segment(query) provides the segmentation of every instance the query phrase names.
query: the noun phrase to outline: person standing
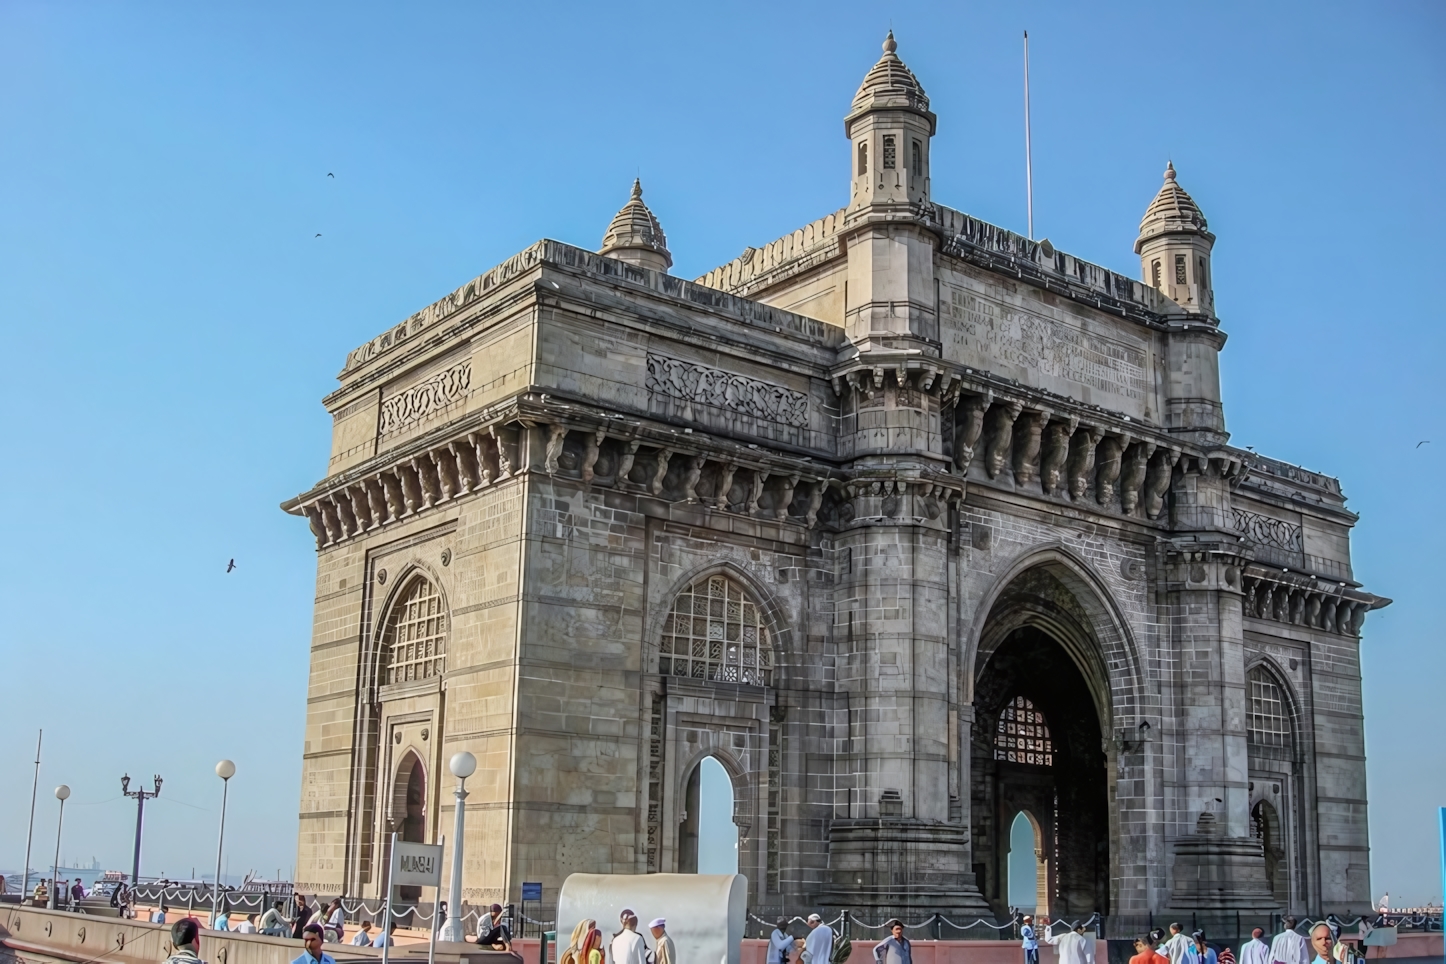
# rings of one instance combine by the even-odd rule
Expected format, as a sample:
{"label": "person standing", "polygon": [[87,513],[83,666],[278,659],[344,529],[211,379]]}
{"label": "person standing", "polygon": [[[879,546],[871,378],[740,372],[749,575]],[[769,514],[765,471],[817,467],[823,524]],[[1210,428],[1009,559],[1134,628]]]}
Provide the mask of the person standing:
{"label": "person standing", "polygon": [[1315,954],[1311,964],[1332,964],[1333,960],[1332,951],[1334,936],[1330,925],[1322,921],[1312,927],[1310,933],[1310,948]]}
{"label": "person standing", "polygon": [[1297,922],[1294,917],[1288,916],[1282,919],[1283,931],[1274,938],[1270,950],[1271,964],[1310,964],[1310,948],[1305,938],[1295,930]]}
{"label": "person standing", "polygon": [[335,964],[334,959],[323,951],[324,935],[324,927],[318,923],[310,923],[304,927],[303,932],[304,952],[291,964]]}
{"label": "person standing", "polygon": [[904,928],[900,920],[895,919],[888,922],[889,936],[875,946],[873,952],[875,964],[912,964],[910,941],[904,936]]}
{"label": "person standing", "polygon": [[1038,940],[1033,923],[1034,919],[1032,915],[1024,915],[1021,919],[1020,935],[1025,964],[1038,964]]}
{"label": "person standing", "polygon": [[200,937],[199,939],[200,923],[194,918],[188,917],[177,921],[171,928],[171,941],[176,950],[166,959],[165,964],[205,964],[199,957]]}
{"label": "person standing", "polygon": [[803,949],[802,964],[830,964],[834,935],[832,929],[824,923],[817,913],[808,915],[807,924],[810,930],[808,936],[800,942]]}
{"label": "person standing", "polygon": [[677,964],[675,947],[673,942],[666,932],[666,918],[656,918],[650,924],[650,930],[655,940],[654,949],[654,964]]}
{"label": "person standing", "polygon": [[1092,948],[1093,943],[1085,934],[1085,924],[1081,922],[1075,925],[1074,929],[1057,936],[1052,935],[1048,927],[1045,928],[1044,939],[1047,943],[1057,946],[1058,964],[1092,964],[1093,957]]}
{"label": "person standing", "polygon": [[1179,922],[1169,924],[1169,937],[1163,946],[1159,949],[1169,960],[1170,964],[1181,964],[1190,946],[1190,941],[1183,932],[1183,927]]}
{"label": "person standing", "polygon": [[1217,952],[1209,947],[1203,930],[1197,930],[1192,933],[1191,942],[1187,948],[1186,959],[1186,964],[1217,964],[1218,958]]}
{"label": "person standing", "polygon": [[638,916],[630,909],[624,909],[620,915],[621,930],[614,935],[610,947],[610,956],[611,964],[647,964],[647,949],[645,941],[637,932]]}
{"label": "person standing", "polygon": [[1240,947],[1239,964],[1271,964],[1270,957],[1270,948],[1263,940],[1264,932],[1263,928],[1257,927],[1252,930],[1252,938]]}
{"label": "person standing", "polygon": [[292,927],[292,938],[299,940],[303,939],[305,926],[309,923],[313,913],[313,909],[308,904],[303,894],[294,893]]}
{"label": "person standing", "polygon": [[1168,958],[1158,952],[1157,947],[1157,935],[1152,932],[1135,939],[1134,946],[1137,953],[1130,960],[1129,964],[1168,964]]}
{"label": "person standing", "polygon": [[776,921],[774,930],[770,936],[766,959],[766,964],[788,964],[789,953],[794,949],[794,940],[788,933],[788,921],[784,918],[780,918]]}
{"label": "person standing", "polygon": [[585,919],[578,922],[573,931],[569,944],[561,952],[558,959],[558,964],[585,964],[585,956],[584,945],[591,932],[596,926],[596,921],[592,919]]}

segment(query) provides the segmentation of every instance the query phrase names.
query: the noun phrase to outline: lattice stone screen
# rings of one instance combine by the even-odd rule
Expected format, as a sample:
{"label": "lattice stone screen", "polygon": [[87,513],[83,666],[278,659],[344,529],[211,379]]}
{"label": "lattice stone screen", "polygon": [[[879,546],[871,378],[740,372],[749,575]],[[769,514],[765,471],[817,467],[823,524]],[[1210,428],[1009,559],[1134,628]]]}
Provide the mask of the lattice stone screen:
{"label": "lattice stone screen", "polygon": [[1257,668],[1249,672],[1248,681],[1250,703],[1247,725],[1248,741],[1261,746],[1282,747],[1289,743],[1290,732],[1289,721],[1282,693],[1277,683],[1264,670]]}
{"label": "lattice stone screen", "polygon": [[440,592],[429,580],[417,576],[395,604],[389,616],[384,642],[389,658],[386,682],[393,683],[427,678],[441,674],[444,668],[447,621]]}
{"label": "lattice stone screen", "polygon": [[691,584],[679,594],[665,623],[660,647],[659,670],[660,674],[701,680],[737,682],[771,686],[773,665],[771,642],[757,606],[741,585],[725,576],[712,576]]}
{"label": "lattice stone screen", "polygon": [[1000,714],[996,728],[994,759],[1004,761],[1052,767],[1053,749],[1049,731],[1043,715],[1036,710],[1030,700],[1018,695],[1004,707]]}

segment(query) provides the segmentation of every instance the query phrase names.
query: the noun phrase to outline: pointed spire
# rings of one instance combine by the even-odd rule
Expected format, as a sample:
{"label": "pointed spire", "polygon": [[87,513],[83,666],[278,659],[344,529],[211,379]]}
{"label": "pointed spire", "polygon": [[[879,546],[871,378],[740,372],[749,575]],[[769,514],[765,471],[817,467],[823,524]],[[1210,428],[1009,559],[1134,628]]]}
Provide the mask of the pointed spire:
{"label": "pointed spire", "polygon": [[1172,161],[1167,161],[1167,167],[1164,173],[1162,186],[1147,208],[1140,224],[1140,233],[1135,246],[1137,254],[1145,241],[1154,236],[1165,234],[1189,233],[1207,235],[1213,240],[1213,235],[1209,234],[1207,221],[1193,198],[1178,184],[1176,171]]}
{"label": "pointed spire", "polygon": [[599,253],[619,260],[665,272],[672,266],[672,259],[667,247],[666,237],[657,219],[643,201],[640,178],[636,178],[632,187],[629,200],[612,220],[604,236]]}
{"label": "pointed spire", "polygon": [[871,109],[905,109],[931,117],[929,113],[929,101],[920,83],[910,70],[896,54],[897,44],[891,28],[883,44],[883,56],[867,73],[853,101],[850,118]]}

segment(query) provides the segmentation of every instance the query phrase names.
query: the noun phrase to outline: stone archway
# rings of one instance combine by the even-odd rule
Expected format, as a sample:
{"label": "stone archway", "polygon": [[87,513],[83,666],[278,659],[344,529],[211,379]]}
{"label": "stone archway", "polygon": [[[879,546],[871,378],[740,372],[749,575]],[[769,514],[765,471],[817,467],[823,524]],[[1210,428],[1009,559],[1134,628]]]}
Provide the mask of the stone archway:
{"label": "stone archway", "polygon": [[[415,753],[409,750],[405,755],[398,769],[393,786],[392,825],[399,841],[422,843],[427,842],[427,783],[424,765]],[[398,886],[398,898],[405,901],[416,901],[421,899],[421,887]]]}
{"label": "stone archway", "polygon": [[1117,704],[1131,702],[1135,688],[1134,659],[1119,622],[1086,568],[1060,551],[1043,553],[1003,578],[978,628],[970,675],[966,682],[974,707],[970,773],[975,872],[982,894],[998,914],[1007,913],[1009,827],[1018,812],[1027,812],[1040,831],[1041,901],[1052,915],[1073,917],[1109,911],[1112,893],[1112,857],[1119,841],[1110,804],[1115,769],[1110,739]]}
{"label": "stone archway", "polygon": [[[738,828],[734,815],[737,791],[731,771],[718,757],[710,754],[700,758],[692,768],[684,785],[684,819],[680,822],[678,859],[679,873],[715,873],[719,871],[707,867],[704,857],[715,837],[732,834],[734,851],[734,872],[738,871]],[[715,784],[720,782],[727,793],[709,792],[710,775]],[[712,768],[713,774],[705,773],[705,768]]]}

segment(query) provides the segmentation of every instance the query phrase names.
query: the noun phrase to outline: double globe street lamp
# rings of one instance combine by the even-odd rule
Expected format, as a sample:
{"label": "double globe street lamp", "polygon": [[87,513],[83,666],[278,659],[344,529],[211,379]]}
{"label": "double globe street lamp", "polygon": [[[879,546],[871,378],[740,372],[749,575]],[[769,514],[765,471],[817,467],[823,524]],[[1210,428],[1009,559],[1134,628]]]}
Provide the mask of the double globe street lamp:
{"label": "double globe street lamp", "polygon": [[235,764],[228,759],[223,759],[215,765],[215,774],[223,780],[223,797],[218,835],[218,844],[216,870],[214,879],[211,924],[213,928],[217,927],[221,900],[221,876],[226,806],[229,787],[229,780],[236,772]]}
{"label": "double globe street lamp", "polygon": [[465,931],[462,910],[462,877],[465,801],[468,795],[465,789],[465,780],[476,771],[476,757],[470,752],[462,751],[452,756],[449,762],[450,772],[459,779],[454,793],[455,803],[454,833],[448,905],[449,913],[437,938],[442,941],[465,942]]}

